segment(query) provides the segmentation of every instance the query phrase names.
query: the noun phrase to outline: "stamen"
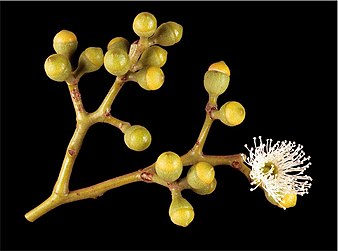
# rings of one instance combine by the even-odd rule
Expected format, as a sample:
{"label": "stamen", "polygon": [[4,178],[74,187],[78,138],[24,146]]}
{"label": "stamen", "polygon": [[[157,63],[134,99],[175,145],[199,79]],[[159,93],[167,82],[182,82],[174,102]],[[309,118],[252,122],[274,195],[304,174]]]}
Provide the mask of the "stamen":
{"label": "stamen", "polygon": [[310,156],[306,157],[302,145],[287,140],[279,141],[272,145],[272,139],[267,139],[264,144],[261,136],[258,137],[259,145],[256,137],[253,137],[254,143],[254,147],[249,148],[247,144],[244,145],[249,152],[249,156],[243,161],[251,166],[250,178],[252,179],[251,185],[255,185],[255,187],[249,190],[252,191],[261,186],[279,205],[285,209],[280,203],[286,194],[295,193],[301,196],[308,193],[308,190],[311,186],[312,177],[304,175],[304,171],[311,165],[311,162],[305,163],[310,160]]}

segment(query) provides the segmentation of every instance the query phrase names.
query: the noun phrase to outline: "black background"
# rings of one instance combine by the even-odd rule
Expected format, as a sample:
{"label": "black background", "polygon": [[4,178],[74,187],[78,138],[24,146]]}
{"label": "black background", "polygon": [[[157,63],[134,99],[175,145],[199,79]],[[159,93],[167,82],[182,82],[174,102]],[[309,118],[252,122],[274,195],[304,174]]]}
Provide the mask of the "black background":
{"label": "black background", "polygon": [[[1,2],[1,249],[230,249],[267,250],[286,249],[336,249],[336,180],[337,164],[336,139],[337,47],[336,2],[152,2]],[[73,31],[78,37],[79,45],[76,57],[87,47],[94,46],[104,48],[113,37],[122,36],[132,42],[138,38],[132,31],[133,18],[141,11],[148,11],[156,16],[159,24],[170,20],[182,24],[184,28],[183,39],[177,44],[168,48],[168,62],[163,68],[166,78],[163,87],[155,92],[148,92],[131,83],[124,87],[112,107],[112,114],[120,119],[147,127],[153,138],[152,145],[144,153],[132,152],[124,145],[123,136],[118,129],[104,124],[95,125],[89,131],[75,165],[69,189],[85,187],[144,167],[154,162],[159,154],[169,150],[182,155],[189,150],[196,140],[204,119],[207,96],[203,86],[203,76],[210,64],[223,59],[231,69],[230,87],[219,99],[219,107],[229,99],[243,103],[247,113],[245,121],[240,126],[229,128],[216,121],[211,129],[204,150],[205,154],[231,154],[246,152],[243,144],[253,145],[252,137],[261,135],[274,140],[290,140],[302,144],[307,155],[311,156],[312,165],[306,173],[313,177],[313,185],[308,195],[298,198],[297,207],[285,211],[268,203],[261,190],[249,191],[250,185],[242,174],[226,166],[216,167],[217,189],[211,196],[200,196],[188,191],[182,192],[195,208],[195,220],[185,229],[171,223],[168,214],[170,194],[165,188],[151,184],[136,183],[112,190],[95,200],[86,200],[60,206],[31,224],[23,215],[51,195],[67,145],[75,127],[75,117],[66,84],[54,82],[45,75],[43,65],[46,58],[53,53],[52,42],[54,35],[63,28]],[[85,108],[90,112],[97,108],[115,79],[102,67],[98,72],[86,75],[79,84]]]}

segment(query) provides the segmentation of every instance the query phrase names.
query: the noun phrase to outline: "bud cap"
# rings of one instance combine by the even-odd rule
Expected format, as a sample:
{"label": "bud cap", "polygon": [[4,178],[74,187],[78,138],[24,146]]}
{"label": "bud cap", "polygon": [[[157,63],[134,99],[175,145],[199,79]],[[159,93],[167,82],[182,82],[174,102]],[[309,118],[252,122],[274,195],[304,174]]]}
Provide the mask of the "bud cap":
{"label": "bud cap", "polygon": [[78,44],[77,38],[76,36],[73,32],[66,30],[62,30],[56,34],[53,39],[53,47],[56,53],[66,55],[64,56],[69,57],[76,51]]}
{"label": "bud cap", "polygon": [[230,70],[228,66],[226,65],[224,61],[218,61],[220,62],[213,63],[213,64],[209,66],[208,70],[211,71],[216,71],[221,72],[225,74],[230,77]]}

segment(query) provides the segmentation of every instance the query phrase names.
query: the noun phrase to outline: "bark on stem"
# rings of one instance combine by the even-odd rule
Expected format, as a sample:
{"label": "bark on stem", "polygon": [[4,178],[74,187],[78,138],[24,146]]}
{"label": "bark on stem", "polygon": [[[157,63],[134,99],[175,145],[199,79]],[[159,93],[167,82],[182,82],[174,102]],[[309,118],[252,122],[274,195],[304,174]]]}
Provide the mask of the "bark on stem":
{"label": "bark on stem", "polygon": [[78,86],[77,79],[73,78],[72,81],[67,81],[68,88],[75,111],[77,120],[80,120],[86,117],[87,113],[84,107],[81,96]]}
{"label": "bark on stem", "polygon": [[26,219],[31,222],[32,222],[53,209],[63,204],[85,199],[90,198],[96,198],[102,195],[107,191],[124,185],[139,181],[141,181],[139,171],[137,171],[124,175],[102,182],[95,185],[80,189],[72,191],[67,194],[57,194],[53,191],[52,195],[38,206],[25,214]]}

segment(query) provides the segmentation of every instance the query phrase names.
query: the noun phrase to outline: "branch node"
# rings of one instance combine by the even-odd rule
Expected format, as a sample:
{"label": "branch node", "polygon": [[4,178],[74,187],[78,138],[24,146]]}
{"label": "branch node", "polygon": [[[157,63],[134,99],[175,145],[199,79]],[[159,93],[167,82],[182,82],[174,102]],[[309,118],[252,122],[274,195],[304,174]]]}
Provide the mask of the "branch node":
{"label": "branch node", "polygon": [[210,118],[213,118],[212,113],[212,112],[217,110],[217,105],[213,105],[208,102],[205,108],[205,110],[208,114]]}
{"label": "branch node", "polygon": [[147,182],[152,182],[153,174],[148,172],[142,172],[140,175],[140,179],[141,177],[142,181]]}
{"label": "branch node", "polygon": [[75,150],[71,149],[69,149],[68,152],[72,157],[76,152]]}
{"label": "branch node", "polygon": [[241,165],[240,162],[236,161],[233,161],[231,166],[234,168],[239,169]]}

